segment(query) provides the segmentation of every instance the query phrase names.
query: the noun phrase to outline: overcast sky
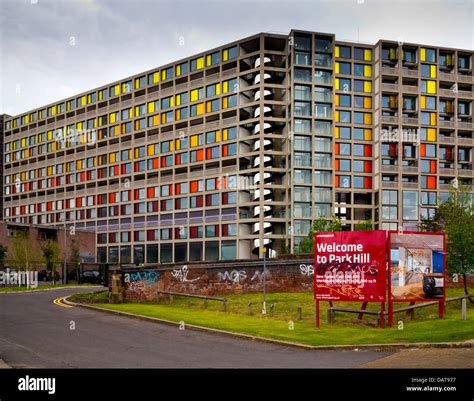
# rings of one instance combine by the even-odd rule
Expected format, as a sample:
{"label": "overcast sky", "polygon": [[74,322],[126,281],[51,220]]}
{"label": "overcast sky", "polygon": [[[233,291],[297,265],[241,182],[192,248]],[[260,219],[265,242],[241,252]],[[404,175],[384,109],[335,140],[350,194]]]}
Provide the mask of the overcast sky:
{"label": "overcast sky", "polygon": [[277,32],[287,34],[292,28],[322,32],[335,33],[337,39],[375,43],[379,38],[468,49],[472,50],[474,41],[474,0],[407,0],[403,1],[369,0],[189,0],[0,0],[0,72],[1,82],[0,113],[16,115],[96,87],[259,32]]}

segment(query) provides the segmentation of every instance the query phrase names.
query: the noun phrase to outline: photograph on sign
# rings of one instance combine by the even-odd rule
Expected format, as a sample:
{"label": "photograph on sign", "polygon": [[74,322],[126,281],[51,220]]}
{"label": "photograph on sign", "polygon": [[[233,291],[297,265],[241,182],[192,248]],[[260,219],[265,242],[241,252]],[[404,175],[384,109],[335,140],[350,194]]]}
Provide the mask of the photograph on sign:
{"label": "photograph on sign", "polygon": [[351,232],[337,232],[315,233],[314,294],[315,300],[381,302],[386,300],[386,231],[353,231]]}
{"label": "photograph on sign", "polygon": [[397,301],[420,301],[442,299],[445,295],[445,253],[444,234],[440,233],[406,233],[390,232],[389,237],[390,251],[389,249],[390,287],[390,295],[392,300]]}

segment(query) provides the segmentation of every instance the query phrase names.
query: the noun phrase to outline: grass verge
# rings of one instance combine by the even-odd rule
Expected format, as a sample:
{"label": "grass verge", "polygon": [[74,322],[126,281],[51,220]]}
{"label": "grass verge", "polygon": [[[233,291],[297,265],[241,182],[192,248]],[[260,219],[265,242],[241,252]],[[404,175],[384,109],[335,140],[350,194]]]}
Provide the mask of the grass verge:
{"label": "grass verge", "polygon": [[91,286],[94,284],[64,284],[52,285],[47,284],[49,285],[40,285],[36,288],[28,287],[13,286],[9,287],[0,287],[0,293],[17,292],[23,292],[40,291],[50,289],[56,289],[72,287],[80,287],[84,286],[85,287]]}
{"label": "grass verge", "polygon": [[[375,318],[366,315],[360,321],[355,314],[336,313],[336,324],[327,324],[328,303],[321,303],[321,329],[316,329],[313,297],[312,292],[298,293],[279,293],[267,294],[267,309],[270,304],[274,305],[272,316],[261,314],[262,294],[237,294],[227,295],[228,307],[226,312],[222,312],[222,304],[210,301],[207,310],[201,300],[191,300],[181,297],[175,297],[173,302],[108,304],[108,295],[106,291],[92,294],[77,294],[71,297],[71,301],[93,303],[97,306],[106,309],[120,311],[178,322],[268,338],[310,345],[331,345],[376,344],[427,342],[456,342],[474,339],[474,308],[468,301],[468,313],[466,322],[461,319],[460,301],[448,303],[446,308],[445,319],[439,320],[437,306],[430,306],[416,311],[414,320],[410,320],[404,312],[394,315],[394,328],[377,329]],[[448,289],[448,297],[462,295],[462,289]],[[355,303],[341,303],[337,306],[356,307]],[[302,307],[302,319],[298,320],[297,307]],[[249,302],[252,302],[252,315],[249,315]],[[374,304],[370,304],[370,310],[378,307]]]}

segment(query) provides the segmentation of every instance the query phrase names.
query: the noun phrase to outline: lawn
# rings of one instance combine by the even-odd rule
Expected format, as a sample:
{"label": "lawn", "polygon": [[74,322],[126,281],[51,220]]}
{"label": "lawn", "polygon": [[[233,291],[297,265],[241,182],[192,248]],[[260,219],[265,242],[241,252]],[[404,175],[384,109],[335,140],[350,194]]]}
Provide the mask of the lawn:
{"label": "lawn", "polygon": [[[360,322],[356,315],[337,312],[335,324],[327,324],[328,303],[321,302],[321,329],[315,328],[315,311],[312,292],[298,293],[279,293],[267,294],[267,308],[273,303],[273,316],[261,314],[262,294],[237,294],[227,295],[227,311],[224,313],[221,302],[209,301],[207,310],[202,300],[174,297],[173,301],[164,300],[157,303],[138,303],[108,304],[107,292],[93,295],[77,294],[70,299],[79,302],[92,302],[102,308],[126,312],[194,325],[202,326],[263,337],[312,345],[356,344],[463,341],[474,339],[474,308],[468,301],[468,313],[466,322],[461,320],[461,301],[448,302],[444,320],[438,319],[438,309],[436,305],[420,309],[415,312],[415,317],[412,321],[404,312],[394,315],[394,328],[381,329],[377,327],[375,317],[365,316]],[[448,289],[448,297],[464,294],[462,289]],[[361,304],[340,302],[336,306],[356,308]],[[297,308],[302,307],[302,319],[298,320]],[[252,302],[252,315],[249,315],[248,303]],[[370,309],[377,309],[376,304],[370,304]],[[398,307],[406,304],[397,304]]]}
{"label": "lawn", "polygon": [[85,286],[85,287],[93,285],[94,284],[59,284],[55,285],[49,284],[45,284],[47,285],[39,285],[35,288],[22,286],[18,286],[0,287],[0,293],[16,292],[37,291],[41,291],[47,289],[55,289],[72,287],[81,286]]}

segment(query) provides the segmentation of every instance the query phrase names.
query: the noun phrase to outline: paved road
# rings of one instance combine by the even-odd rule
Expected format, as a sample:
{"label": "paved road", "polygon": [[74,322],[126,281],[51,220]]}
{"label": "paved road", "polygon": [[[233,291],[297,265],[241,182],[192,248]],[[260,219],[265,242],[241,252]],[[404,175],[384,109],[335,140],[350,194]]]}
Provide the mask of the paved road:
{"label": "paved road", "polygon": [[[286,367],[292,368],[303,367],[329,368],[358,366],[390,355],[390,353],[370,351],[311,351],[190,330],[180,330],[176,327],[111,315],[76,307],[66,308],[53,304],[53,299],[85,290],[81,289],[63,289],[24,294],[0,294],[0,358],[13,367],[46,367],[50,368],[77,367],[116,367],[137,368],[154,367],[225,368]],[[71,330],[71,324],[75,324],[75,330]]]}

